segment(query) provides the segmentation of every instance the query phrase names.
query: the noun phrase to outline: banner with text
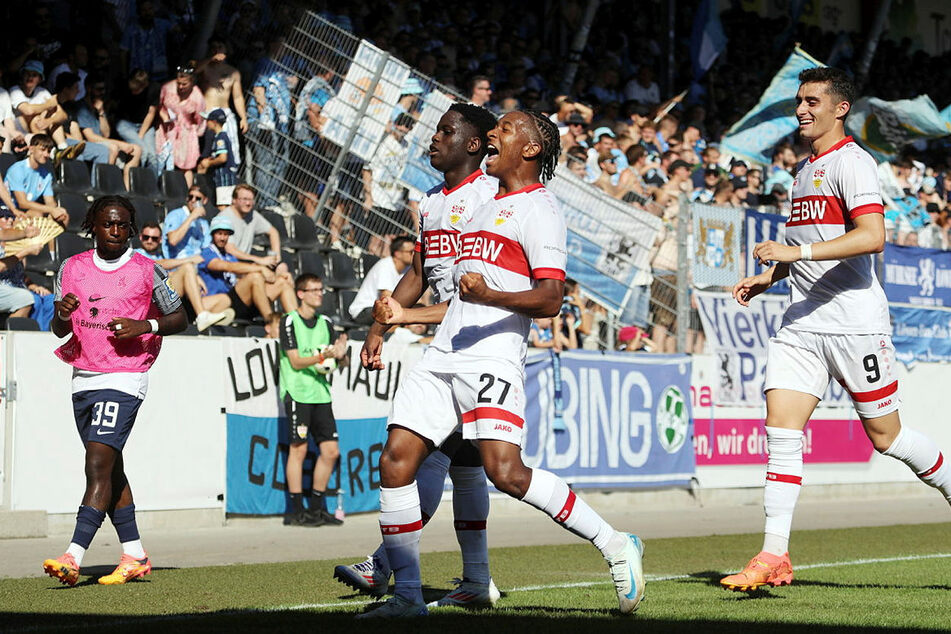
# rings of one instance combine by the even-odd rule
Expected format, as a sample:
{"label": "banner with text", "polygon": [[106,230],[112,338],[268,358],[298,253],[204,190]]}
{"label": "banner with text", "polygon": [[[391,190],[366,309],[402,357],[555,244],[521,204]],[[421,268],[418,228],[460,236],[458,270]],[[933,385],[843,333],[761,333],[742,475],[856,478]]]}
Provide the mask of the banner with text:
{"label": "banner with text", "polygon": [[[755,245],[770,240],[785,245],[785,217],[778,214],[763,213],[750,209],[745,209],[746,219],[746,266],[744,276],[750,276],[757,275],[770,267],[760,265],[753,257],[753,252]],[[770,287],[765,293],[788,296],[790,291],[788,281],[784,278]]]}
{"label": "banner with text", "polygon": [[951,307],[951,252],[934,249],[899,246],[886,242],[884,254],[884,267],[883,284],[888,301],[927,307]]}
{"label": "banner with text", "polygon": [[[764,295],[755,297],[748,308],[742,306],[728,293],[720,293],[697,291],[696,296],[703,329],[717,362],[718,379],[714,385],[717,403],[723,405],[758,406],[763,403],[763,383],[765,378],[767,342],[781,327],[783,314],[788,304],[788,297]],[[831,382],[823,399],[824,405],[851,407],[851,403],[846,392],[835,382]]]}
{"label": "banner with text", "polygon": [[695,470],[691,439],[693,432],[689,405],[691,361],[687,355],[649,355],[605,354],[583,351],[566,351],[561,354],[561,378],[565,431],[552,431],[553,393],[551,356],[547,353],[531,355],[527,366],[526,419],[523,441],[523,459],[528,466],[548,469],[578,488],[681,486],[688,484]]}
{"label": "banner with text", "polygon": [[889,308],[893,323],[893,343],[896,349],[896,358],[907,365],[917,362],[951,362],[951,310],[947,309],[911,307],[891,305]]}
{"label": "banner with text", "polygon": [[[226,407],[228,428],[226,512],[241,514],[281,514],[286,510],[285,476],[288,436],[277,382],[279,364],[278,345],[275,340],[227,339],[225,364],[230,385]],[[345,509],[349,512],[375,510],[379,503],[379,457],[385,442],[385,422],[391,400],[401,377],[421,356],[421,347],[396,344],[384,346],[383,358],[386,368],[378,372],[369,372],[360,366],[358,358],[361,342],[350,342],[351,364],[342,366],[332,374],[333,407],[337,423],[341,458],[337,471],[331,476],[328,491],[339,487]],[[318,451],[311,440],[304,466],[304,487],[307,491]]]}

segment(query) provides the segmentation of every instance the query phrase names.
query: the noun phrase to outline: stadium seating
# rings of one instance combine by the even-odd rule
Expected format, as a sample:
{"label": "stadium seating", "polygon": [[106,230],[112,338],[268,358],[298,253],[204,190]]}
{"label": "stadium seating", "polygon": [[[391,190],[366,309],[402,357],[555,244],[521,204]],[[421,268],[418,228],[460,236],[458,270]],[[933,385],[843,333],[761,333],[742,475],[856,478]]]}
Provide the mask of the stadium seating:
{"label": "stadium seating", "polygon": [[57,194],[57,199],[59,206],[63,207],[69,213],[69,220],[67,230],[74,233],[79,233],[90,204],[85,195],[79,193],[66,191],[62,191]]}
{"label": "stadium seating", "polygon": [[92,186],[89,170],[85,162],[78,160],[63,160],[57,171],[59,176],[54,183],[54,192],[64,191],[82,194],[87,196],[91,194]]}
{"label": "stadium seating", "polygon": [[271,225],[275,227],[280,235],[281,243],[283,246],[288,241],[288,237],[286,225],[284,221],[284,217],[279,213],[268,209],[260,209],[259,212],[269,221]]}
{"label": "stadium seating", "polygon": [[316,312],[330,317],[333,321],[338,321],[338,300],[337,293],[334,291],[325,289],[322,303]]}
{"label": "stadium seating", "polygon": [[72,233],[67,232],[61,234],[56,238],[57,258],[60,262],[73,255],[93,248],[94,243],[92,239],[85,238]]}
{"label": "stadium seating", "polygon": [[361,282],[357,277],[352,260],[347,254],[339,251],[332,251],[329,258],[330,266],[330,272],[328,278],[324,280],[327,285],[334,289],[349,288],[359,288]]}
{"label": "stadium seating", "polygon": [[319,253],[311,251],[299,251],[297,255],[299,259],[299,271],[302,272],[312,273],[322,278],[325,278],[325,263],[324,256]]}
{"label": "stadium seating", "polygon": [[163,171],[159,178],[159,189],[162,195],[172,209],[181,206],[187,198],[188,187],[183,173],[179,171]]}
{"label": "stadium seating", "polygon": [[368,252],[363,252],[360,257],[360,271],[361,277],[365,277],[372,267],[379,261],[380,257]]}
{"label": "stadium seating", "polygon": [[93,181],[93,190],[99,195],[127,195],[129,191],[125,188],[122,171],[117,166],[108,164],[95,164],[92,171]]}
{"label": "stadium seating", "polygon": [[130,199],[135,209],[137,226],[141,229],[143,225],[149,222],[159,222],[157,210],[152,200],[143,197],[133,196]]}
{"label": "stadium seating", "polygon": [[216,203],[216,189],[209,175],[207,174],[197,174],[196,172],[195,177],[194,184],[197,185],[208,200],[208,207],[215,207]]}
{"label": "stadium seating", "polygon": [[[54,259],[49,249],[48,244],[43,247],[39,254],[35,255],[27,256],[24,262],[24,266],[27,271],[37,273],[43,275],[55,275],[59,267],[59,259]],[[67,235],[75,235],[64,233],[60,237]]]}
{"label": "stadium seating", "polygon": [[163,199],[158,187],[158,182],[154,173],[151,168],[141,167],[135,167],[130,170],[130,178],[131,194],[143,197],[155,201],[160,201]]}
{"label": "stadium seating", "polygon": [[39,324],[34,319],[27,317],[8,317],[6,321],[6,330],[15,331],[40,331]]}
{"label": "stadium seating", "polygon": [[2,153],[0,156],[0,178],[4,178],[9,167],[13,165],[18,160],[16,156],[12,154],[8,153]]}
{"label": "stadium seating", "polygon": [[250,337],[265,338],[267,333],[264,326],[255,324],[252,324],[245,327],[245,336]]}
{"label": "stadium seating", "polygon": [[291,219],[294,230],[294,236],[281,244],[291,249],[311,249],[317,244],[318,238],[317,229],[315,223],[307,216],[303,214],[295,214]]}

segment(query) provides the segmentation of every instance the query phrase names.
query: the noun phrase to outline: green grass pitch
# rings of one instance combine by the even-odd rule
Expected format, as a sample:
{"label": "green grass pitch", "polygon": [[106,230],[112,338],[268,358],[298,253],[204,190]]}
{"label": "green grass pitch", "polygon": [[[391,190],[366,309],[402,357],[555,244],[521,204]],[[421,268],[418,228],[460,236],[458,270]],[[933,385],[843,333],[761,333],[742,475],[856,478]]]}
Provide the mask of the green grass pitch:
{"label": "green grass pitch", "polygon": [[[793,538],[794,585],[747,594],[724,591],[716,584],[720,577],[741,567],[760,548],[761,535],[737,535],[679,539],[654,539],[646,541],[647,598],[634,617],[619,616],[605,563],[589,544],[492,549],[492,574],[504,596],[495,610],[469,612],[458,609],[434,609],[430,617],[393,623],[355,622],[351,618],[369,603],[331,579],[333,564],[353,562],[323,561],[156,570],[144,580],[111,587],[95,584],[96,577],[111,571],[103,567],[85,569],[79,585],[70,589],[49,578],[0,579],[0,632],[67,630],[106,627],[110,630],[179,632],[190,631],[372,631],[530,633],[672,632],[830,632],[951,630],[951,523],[941,524],[795,532]],[[459,553],[437,553],[422,555],[426,600],[435,600],[451,587],[448,580],[460,573]]]}

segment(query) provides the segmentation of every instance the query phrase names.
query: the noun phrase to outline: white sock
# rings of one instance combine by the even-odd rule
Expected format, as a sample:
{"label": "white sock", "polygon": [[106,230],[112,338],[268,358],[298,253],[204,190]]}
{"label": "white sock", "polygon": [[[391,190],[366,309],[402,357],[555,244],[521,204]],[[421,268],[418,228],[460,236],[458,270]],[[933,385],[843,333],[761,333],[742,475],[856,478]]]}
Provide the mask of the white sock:
{"label": "white sock", "polygon": [[605,557],[613,557],[624,547],[623,539],[613,528],[570,489],[565,482],[553,473],[540,469],[532,469],[532,477],[528,490],[523,498],[525,502],[543,511],[574,534],[589,540],[600,550]]}
{"label": "white sock", "polygon": [[86,551],[86,549],[72,541],[67,548],[66,553],[72,555],[78,567],[82,565],[82,560]]}
{"label": "white sock", "polygon": [[780,556],[788,552],[788,544],[794,510],[801,490],[803,467],[803,431],[766,426],[768,459],[764,497],[766,519],[763,551]]}
{"label": "white sock", "polygon": [[483,467],[453,466],[448,471],[453,484],[453,501],[454,523],[457,540],[460,546],[463,564],[463,578],[478,583],[488,583],[490,579],[486,527],[486,522],[489,511],[489,502],[486,477]]}
{"label": "white sock", "polygon": [[381,508],[380,525],[388,560],[393,570],[395,582],[395,593],[415,603],[423,603],[422,594],[419,555],[419,544],[422,526],[419,496],[416,481],[409,485],[395,488],[380,487]]}
{"label": "white sock", "polygon": [[141,540],[137,539],[132,541],[124,542],[121,545],[123,550],[123,554],[128,555],[137,559],[142,559],[146,557],[146,554],[142,545]]}
{"label": "white sock", "polygon": [[440,503],[445,487],[446,476],[450,466],[450,457],[438,450],[431,453],[420,466],[416,476],[421,512],[424,525],[434,515]]}
{"label": "white sock", "polygon": [[913,429],[903,426],[890,447],[882,453],[895,458],[903,462],[925,483],[939,490],[951,504],[951,468],[945,462],[942,454],[935,443],[929,438]]}

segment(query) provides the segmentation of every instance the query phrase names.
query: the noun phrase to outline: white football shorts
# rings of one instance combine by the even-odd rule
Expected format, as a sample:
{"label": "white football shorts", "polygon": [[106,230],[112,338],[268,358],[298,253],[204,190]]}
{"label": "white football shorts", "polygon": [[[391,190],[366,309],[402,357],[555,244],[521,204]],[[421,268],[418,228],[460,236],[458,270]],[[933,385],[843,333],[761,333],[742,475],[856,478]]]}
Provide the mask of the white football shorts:
{"label": "white football shorts", "polygon": [[461,424],[463,437],[468,440],[486,439],[502,440],[521,447],[524,422],[525,397],[524,388],[524,371],[507,363],[479,363],[472,372],[460,371],[448,373],[429,370],[424,357],[401,382],[393,401],[387,427],[397,426],[405,428],[429,440],[438,448]]}
{"label": "white football shorts", "polygon": [[897,378],[895,374],[895,351],[889,334],[828,334],[795,330],[787,327],[780,330],[768,343],[764,391],[772,389],[786,389],[812,394],[821,400],[832,378],[847,390],[860,417],[873,418],[896,411],[900,404]]}

